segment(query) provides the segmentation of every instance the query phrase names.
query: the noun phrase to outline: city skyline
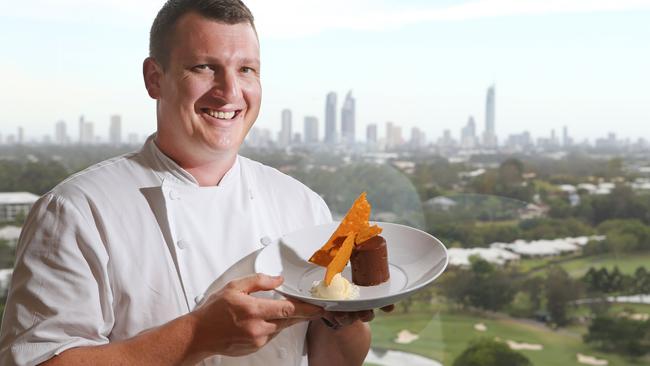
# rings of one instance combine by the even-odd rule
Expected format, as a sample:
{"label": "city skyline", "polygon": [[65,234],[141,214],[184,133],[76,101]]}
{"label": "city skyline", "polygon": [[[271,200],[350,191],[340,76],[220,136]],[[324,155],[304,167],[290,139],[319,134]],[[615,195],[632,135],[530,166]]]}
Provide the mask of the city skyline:
{"label": "city skyline", "polygon": [[[587,144],[601,147],[614,146],[625,141],[611,131],[592,139],[577,139],[573,136],[569,136],[568,126],[562,126],[562,139],[556,134],[556,128],[550,128],[550,136],[542,134],[536,137],[527,130],[509,134],[504,140],[499,140],[496,125],[496,102],[495,83],[487,88],[485,100],[485,119],[482,133],[478,133],[474,117],[470,115],[466,125],[459,127],[458,140],[450,129],[444,129],[437,139],[427,140],[426,133],[418,126],[410,126],[411,136],[407,141],[402,134],[405,126],[391,121],[385,121],[385,133],[380,139],[376,122],[366,125],[365,140],[356,139],[356,99],[352,97],[352,90],[348,91],[343,104],[340,109],[340,129],[337,122],[337,93],[332,91],[326,94],[325,103],[323,140],[319,138],[320,134],[319,119],[313,115],[304,116],[302,133],[293,129],[293,113],[291,108],[284,108],[281,112],[280,124],[275,141],[271,137],[273,131],[266,128],[260,128],[266,137],[254,136],[248,140],[273,140],[281,146],[287,146],[304,143],[313,144],[317,143],[351,145],[359,143],[375,144],[381,141],[388,150],[408,143],[413,147],[422,148],[429,144],[445,147],[456,147],[462,150],[470,150],[477,148],[517,147],[524,148],[529,146],[552,147],[569,147],[575,144]],[[10,133],[5,135],[0,129],[0,144],[7,144],[37,142],[64,145],[72,143],[83,145],[106,143],[116,146],[128,141],[129,144],[141,143],[146,136],[139,136],[134,133],[128,133],[127,141],[122,138],[122,117],[118,114],[111,114],[106,138],[95,133],[95,122],[87,121],[82,113],[78,122],[78,135],[76,139],[67,133],[67,123],[61,119],[54,124],[54,135],[46,134],[40,139],[26,139],[24,128],[19,125],[15,135]],[[648,142],[643,136],[635,139],[627,139],[627,143]],[[259,130],[255,125],[253,130]]]}
{"label": "city skyline", "polygon": [[[346,91],[354,89],[356,117],[354,135],[362,137],[368,124],[383,126],[387,120],[400,124],[405,132],[416,126],[432,139],[450,129],[455,137],[470,115],[482,126],[485,119],[485,87],[494,83],[498,87],[497,136],[500,141],[528,129],[535,136],[548,135],[552,128],[559,132],[565,125],[578,140],[599,138],[613,132],[624,138],[650,137],[650,130],[640,128],[650,122],[650,95],[645,91],[650,79],[646,65],[650,63],[650,50],[642,45],[650,43],[650,1],[591,2],[580,0],[550,2],[490,0],[429,2],[420,1],[335,2],[326,4],[278,0],[282,4],[247,0],[255,15],[261,42],[264,98],[257,126],[278,132],[277,119],[283,109],[292,108],[296,127],[308,115],[318,116],[321,137],[328,122],[323,118],[323,94],[333,90],[339,95],[338,107],[342,106]],[[17,4],[0,15],[0,63],[3,82],[13,87],[0,90],[0,107],[3,111],[0,133],[6,136],[23,128],[25,141],[53,134],[52,125],[61,120],[68,122],[68,135],[77,129],[71,126],[82,114],[95,123],[95,134],[107,139],[110,115],[121,114],[125,132],[146,135],[155,130],[155,102],[148,98],[141,82],[141,63],[147,53],[148,27],[162,1],[143,1],[126,7],[118,1],[60,1],[55,5],[43,1],[39,6]],[[284,18],[278,11],[288,5],[302,16]],[[335,12],[336,4],[346,6],[346,15]],[[43,42],[43,34],[48,34],[48,42]]]}

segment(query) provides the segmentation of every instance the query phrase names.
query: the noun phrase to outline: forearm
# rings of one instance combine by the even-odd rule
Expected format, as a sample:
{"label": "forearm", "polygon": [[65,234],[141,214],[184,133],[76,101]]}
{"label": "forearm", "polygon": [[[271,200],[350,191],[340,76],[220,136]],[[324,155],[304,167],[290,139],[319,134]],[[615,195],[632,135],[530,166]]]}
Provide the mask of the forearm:
{"label": "forearm", "polygon": [[371,337],[370,329],[367,323],[358,320],[354,323],[348,326],[335,330],[328,327],[320,320],[310,322],[307,338],[308,344],[309,364],[318,366],[323,365],[342,365],[357,366],[362,365],[370,347]]}
{"label": "forearm", "polygon": [[144,366],[153,365],[193,365],[209,355],[197,351],[193,344],[195,325],[195,320],[192,315],[188,314],[163,325],[143,332],[132,338],[99,346],[81,347],[70,349],[42,364],[48,366],[107,365],[140,365]]}

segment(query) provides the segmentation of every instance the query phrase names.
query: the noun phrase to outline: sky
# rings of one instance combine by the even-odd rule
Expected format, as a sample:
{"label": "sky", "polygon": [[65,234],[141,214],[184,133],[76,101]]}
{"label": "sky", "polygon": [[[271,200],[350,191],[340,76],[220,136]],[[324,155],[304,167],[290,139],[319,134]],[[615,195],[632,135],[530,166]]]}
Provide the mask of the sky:
{"label": "sky", "polygon": [[[502,142],[509,134],[528,130],[536,137],[545,137],[565,126],[576,140],[593,139],[613,132],[623,138],[650,137],[650,0],[439,0],[325,0],[249,0],[261,40],[263,103],[257,126],[279,131],[281,109],[292,109],[294,132],[301,132],[305,115],[317,116],[323,137],[325,95],[332,90],[338,93],[339,107],[349,89],[356,99],[357,140],[365,140],[365,125],[377,122],[382,137],[387,120],[402,126],[407,139],[411,126],[425,130],[429,139],[436,139],[448,128],[456,139],[470,116],[475,118],[479,133],[483,131],[487,87],[496,85],[496,132]],[[80,115],[95,123],[96,134],[107,136],[110,115],[121,114],[124,133],[150,134],[155,128],[155,102],[146,95],[141,74],[142,61],[148,54],[148,30],[162,0],[37,0],[6,5],[0,4],[0,81],[0,134],[7,136],[22,126],[28,139],[52,135],[56,121],[66,120],[72,140],[78,138],[77,123]]]}

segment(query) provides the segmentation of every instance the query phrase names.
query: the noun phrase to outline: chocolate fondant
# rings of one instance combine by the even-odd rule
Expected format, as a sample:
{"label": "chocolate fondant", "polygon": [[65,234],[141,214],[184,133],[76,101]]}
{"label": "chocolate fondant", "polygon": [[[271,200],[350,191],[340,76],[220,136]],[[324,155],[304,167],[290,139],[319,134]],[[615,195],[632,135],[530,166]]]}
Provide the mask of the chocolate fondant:
{"label": "chocolate fondant", "polygon": [[352,272],[352,279],[355,284],[362,286],[373,286],[387,281],[390,277],[387,257],[387,248],[385,239],[380,236],[375,236],[361,243],[354,248],[351,255],[350,260]]}

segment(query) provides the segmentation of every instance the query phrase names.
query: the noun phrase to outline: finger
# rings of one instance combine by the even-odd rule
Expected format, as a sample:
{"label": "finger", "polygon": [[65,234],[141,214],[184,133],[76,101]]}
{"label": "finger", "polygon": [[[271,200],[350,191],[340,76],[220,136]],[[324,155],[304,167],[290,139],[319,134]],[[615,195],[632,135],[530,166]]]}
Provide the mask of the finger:
{"label": "finger", "polygon": [[381,308],[380,309],[385,312],[389,313],[393,311],[395,307],[394,303],[389,305],[385,306]]}
{"label": "finger", "polygon": [[338,324],[342,326],[346,326],[352,324],[355,320],[356,322],[356,317],[354,313],[344,312],[335,312],[334,315],[334,319]]}
{"label": "finger", "polygon": [[271,329],[271,333],[278,333],[284,329],[299,323],[308,321],[311,319],[303,318],[284,318],[282,319],[272,319],[266,320],[266,323],[273,327]]}
{"label": "finger", "polygon": [[358,319],[364,322],[369,322],[373,320],[375,316],[373,310],[368,310],[366,311],[362,311],[358,312]]}
{"label": "finger", "polygon": [[322,308],[314,305],[299,301],[291,300],[275,300],[271,299],[255,298],[254,300],[256,303],[258,315],[264,319],[282,319],[291,318],[305,320],[315,319],[321,316],[325,312]]}
{"label": "finger", "polygon": [[248,294],[253,292],[262,291],[266,291],[274,289],[283,283],[283,278],[280,276],[271,276],[260,273],[248,276],[233,280],[226,285],[229,287]]}

